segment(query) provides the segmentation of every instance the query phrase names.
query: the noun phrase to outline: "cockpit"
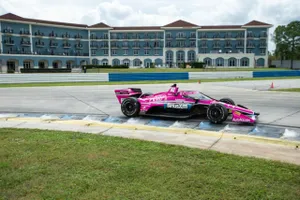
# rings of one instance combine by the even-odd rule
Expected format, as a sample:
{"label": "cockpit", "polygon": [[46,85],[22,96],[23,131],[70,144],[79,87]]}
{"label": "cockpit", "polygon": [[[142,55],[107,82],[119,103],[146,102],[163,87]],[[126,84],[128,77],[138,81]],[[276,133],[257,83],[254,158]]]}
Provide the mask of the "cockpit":
{"label": "cockpit", "polygon": [[212,100],[212,98],[200,92],[196,91],[183,91],[182,94],[182,96],[186,98],[190,98],[196,100]]}

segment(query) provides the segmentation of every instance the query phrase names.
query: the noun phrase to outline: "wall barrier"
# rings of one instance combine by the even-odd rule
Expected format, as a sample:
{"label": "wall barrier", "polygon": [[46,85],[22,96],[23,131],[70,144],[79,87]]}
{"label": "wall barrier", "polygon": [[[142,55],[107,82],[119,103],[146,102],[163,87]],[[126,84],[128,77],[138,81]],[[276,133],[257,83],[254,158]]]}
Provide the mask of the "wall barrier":
{"label": "wall barrier", "polygon": [[270,71],[256,72],[258,71],[253,72],[253,77],[256,78],[273,77],[287,77],[296,76],[300,76],[300,70],[296,71]]}
{"label": "wall barrier", "polygon": [[76,74],[76,73],[58,74],[0,74],[0,83],[26,83],[49,82],[102,82],[133,81],[142,81],[165,80],[196,80],[211,79],[234,78],[244,78],[279,77],[283,77],[300,76],[300,71],[260,71],[262,72],[254,71],[243,71],[239,72],[189,72],[167,73],[96,73]]}
{"label": "wall barrier", "polygon": [[0,84],[3,83],[27,83],[48,82],[93,82],[100,81],[104,82],[105,81],[109,81],[108,75],[107,73],[103,73],[79,74],[73,74],[69,73],[65,74],[51,74],[47,73],[47,74],[42,73],[44,74],[0,74]]}
{"label": "wall barrier", "polygon": [[253,72],[251,71],[237,72],[237,71],[235,72],[189,72],[189,80],[198,79],[214,79],[231,78],[252,78],[253,76]]}
{"label": "wall barrier", "polygon": [[189,80],[189,73],[187,72],[179,73],[181,72],[177,73],[109,73],[109,81],[136,81],[155,80]]}

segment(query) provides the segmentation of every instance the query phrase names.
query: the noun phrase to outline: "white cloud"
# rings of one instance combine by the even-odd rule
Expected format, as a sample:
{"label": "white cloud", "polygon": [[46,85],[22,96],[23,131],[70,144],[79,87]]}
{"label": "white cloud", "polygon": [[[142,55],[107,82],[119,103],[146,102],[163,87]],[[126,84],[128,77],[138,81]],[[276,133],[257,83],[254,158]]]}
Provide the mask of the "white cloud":
{"label": "white cloud", "polygon": [[[113,26],[130,26],[153,25],[164,25],[179,19],[187,20],[187,21],[201,25],[242,24],[246,23],[254,19],[275,25],[270,31],[272,33],[277,25],[289,23],[292,20],[300,20],[300,1],[290,0],[220,0],[191,0],[187,1],[177,0],[153,0],[149,1],[131,0],[106,0],[102,1],[94,0],[87,0],[83,1],[75,0],[29,0],[25,1],[13,0],[0,1],[0,14],[4,14],[8,12],[14,13],[23,17],[78,23],[82,23],[90,25],[96,23],[103,22]],[[270,49],[274,50],[274,44],[270,43]]]}

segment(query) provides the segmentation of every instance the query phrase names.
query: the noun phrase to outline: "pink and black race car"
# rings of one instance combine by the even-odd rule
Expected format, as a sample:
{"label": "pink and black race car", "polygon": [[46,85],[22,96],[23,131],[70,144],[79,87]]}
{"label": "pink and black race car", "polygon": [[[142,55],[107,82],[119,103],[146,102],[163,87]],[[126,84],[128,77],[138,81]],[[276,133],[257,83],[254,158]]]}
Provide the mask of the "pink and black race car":
{"label": "pink and black race car", "polygon": [[217,100],[198,91],[184,90],[179,91],[179,89],[175,83],[168,91],[153,94],[151,93],[143,93],[140,88],[136,88],[118,89],[114,91],[118,100],[121,105],[121,110],[124,115],[128,117],[135,117],[141,115],[161,117],[169,117],[181,119],[197,116],[206,115],[210,122],[217,124],[224,122],[229,117],[227,116],[232,115],[232,121],[252,124],[256,123],[256,118],[259,114],[241,105],[235,105],[235,102],[229,98],[225,98]]}

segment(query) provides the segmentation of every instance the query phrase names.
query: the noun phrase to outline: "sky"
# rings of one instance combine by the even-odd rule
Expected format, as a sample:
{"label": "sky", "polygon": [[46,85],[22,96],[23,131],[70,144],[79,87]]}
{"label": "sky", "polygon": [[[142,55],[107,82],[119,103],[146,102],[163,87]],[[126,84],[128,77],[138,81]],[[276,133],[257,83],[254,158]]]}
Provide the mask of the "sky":
{"label": "sky", "polygon": [[[103,22],[111,26],[139,26],[164,25],[180,19],[199,25],[241,25],[253,20],[269,23],[274,25],[270,30],[270,37],[278,25],[285,25],[294,20],[300,20],[300,0],[190,0],[186,1],[182,0],[91,0],[19,0],[0,0],[0,15],[7,13],[13,13],[22,17],[76,23],[81,23],[90,25]],[[273,51],[276,47],[270,39],[269,44],[269,51]]]}

